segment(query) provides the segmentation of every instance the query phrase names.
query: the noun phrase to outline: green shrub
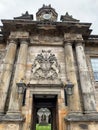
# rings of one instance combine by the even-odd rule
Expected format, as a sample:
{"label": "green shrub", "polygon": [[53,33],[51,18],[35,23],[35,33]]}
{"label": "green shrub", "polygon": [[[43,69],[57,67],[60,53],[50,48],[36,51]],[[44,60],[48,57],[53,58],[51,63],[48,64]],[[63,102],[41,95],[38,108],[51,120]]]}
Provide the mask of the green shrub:
{"label": "green shrub", "polygon": [[37,124],[36,126],[36,130],[51,130],[51,124],[45,125],[41,125]]}

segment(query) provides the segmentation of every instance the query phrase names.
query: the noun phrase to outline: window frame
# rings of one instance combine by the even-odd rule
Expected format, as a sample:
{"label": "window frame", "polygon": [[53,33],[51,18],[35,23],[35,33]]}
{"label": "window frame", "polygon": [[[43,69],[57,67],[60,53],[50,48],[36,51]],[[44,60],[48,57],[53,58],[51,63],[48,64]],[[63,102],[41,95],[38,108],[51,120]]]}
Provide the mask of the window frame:
{"label": "window frame", "polygon": [[[94,62],[92,61],[92,59],[97,59],[98,60],[98,56],[92,56],[90,57],[91,67],[92,68],[93,75],[95,82],[98,82],[98,70],[96,70],[96,67],[98,69],[98,65],[96,66],[96,64],[97,62],[95,62],[95,68],[94,68]],[[96,75],[95,75],[96,72]],[[94,70],[95,69],[95,70]]]}

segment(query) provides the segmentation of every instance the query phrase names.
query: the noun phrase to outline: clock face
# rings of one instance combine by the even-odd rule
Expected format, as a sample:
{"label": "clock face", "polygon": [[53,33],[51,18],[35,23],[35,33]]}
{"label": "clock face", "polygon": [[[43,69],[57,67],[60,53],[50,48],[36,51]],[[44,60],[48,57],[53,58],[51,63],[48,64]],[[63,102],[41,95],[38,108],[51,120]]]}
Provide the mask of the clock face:
{"label": "clock face", "polygon": [[51,18],[51,14],[44,14],[43,17],[44,19],[49,20]]}

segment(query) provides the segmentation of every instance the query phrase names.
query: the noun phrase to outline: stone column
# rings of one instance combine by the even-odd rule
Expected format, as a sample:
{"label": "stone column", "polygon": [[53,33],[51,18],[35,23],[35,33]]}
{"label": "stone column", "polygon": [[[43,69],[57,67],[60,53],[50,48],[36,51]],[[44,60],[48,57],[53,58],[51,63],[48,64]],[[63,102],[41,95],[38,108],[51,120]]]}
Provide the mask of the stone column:
{"label": "stone column", "polygon": [[49,121],[49,114],[46,114],[46,123],[50,122]]}
{"label": "stone column", "polygon": [[8,91],[10,83],[11,76],[13,68],[14,60],[15,60],[16,50],[17,47],[16,40],[12,39],[9,39],[9,43],[5,58],[4,63],[2,75],[0,85],[0,115],[4,114],[4,111],[7,97],[8,93]]}
{"label": "stone column", "polygon": [[38,118],[39,120],[39,125],[41,122],[41,116],[40,114]]}
{"label": "stone column", "polygon": [[72,45],[72,41],[67,40],[67,37],[65,33],[64,38],[65,36],[65,42],[64,40],[65,44],[64,42],[65,57],[65,64],[67,76],[67,79],[71,81],[74,85],[74,89],[72,90],[74,90],[72,95],[68,96],[68,100],[69,110],[70,115],[72,113],[81,113],[81,107],[80,103],[79,90],[77,80],[75,68],[74,59]]}
{"label": "stone column", "polygon": [[83,98],[84,112],[87,113],[91,113],[96,111],[95,99],[93,86],[91,82],[91,79],[89,74],[87,65],[86,60],[86,58],[83,45],[83,43],[82,45],[83,40],[81,35],[81,40],[75,41],[78,43],[75,45],[76,49],[77,61],[78,65],[80,80],[82,94]]}
{"label": "stone column", "polygon": [[15,72],[13,81],[11,95],[10,100],[9,107],[7,115],[14,115],[12,116],[17,115],[21,115],[21,112],[20,114],[21,110],[21,104],[20,106],[19,101],[18,88],[16,84],[16,83],[20,82],[21,79],[24,79],[25,74],[26,70],[27,57],[28,43],[27,39],[21,39],[20,42],[20,46],[18,55],[18,59],[17,60]]}

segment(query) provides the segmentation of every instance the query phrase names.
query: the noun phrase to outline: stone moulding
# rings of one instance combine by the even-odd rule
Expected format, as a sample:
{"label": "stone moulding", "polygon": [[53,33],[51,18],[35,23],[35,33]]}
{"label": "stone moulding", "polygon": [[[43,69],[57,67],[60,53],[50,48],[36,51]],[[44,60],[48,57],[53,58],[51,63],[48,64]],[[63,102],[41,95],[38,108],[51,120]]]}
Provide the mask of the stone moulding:
{"label": "stone moulding", "polygon": [[43,87],[47,88],[45,87],[50,88],[64,88],[64,86],[61,82],[61,84],[28,84],[28,88],[30,88],[34,87],[32,88],[37,87],[35,88],[39,87],[37,88],[43,88]]}
{"label": "stone moulding", "polygon": [[5,122],[21,122],[25,121],[25,117],[24,117],[20,115],[2,115],[4,116],[0,116],[0,122],[4,121]]}
{"label": "stone moulding", "polygon": [[85,122],[93,121],[98,122],[98,114],[82,114],[80,115],[76,114],[70,115],[70,114],[65,117],[65,121],[70,122],[82,122],[80,121]]}

